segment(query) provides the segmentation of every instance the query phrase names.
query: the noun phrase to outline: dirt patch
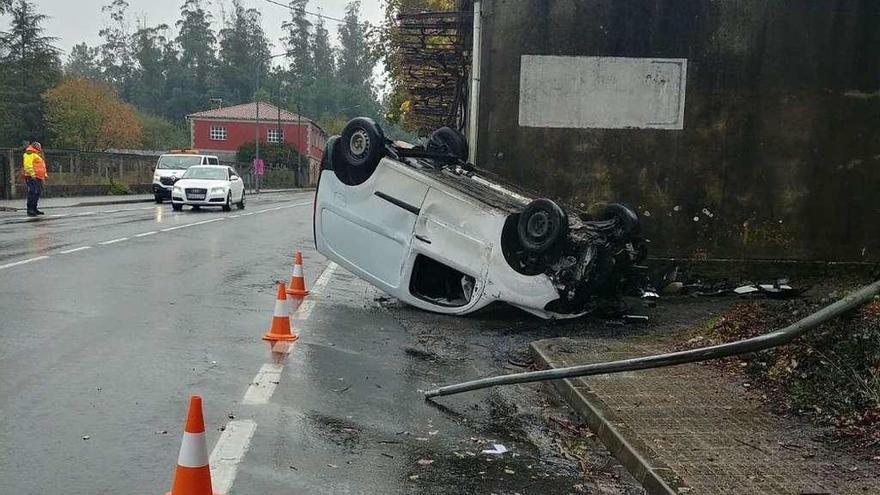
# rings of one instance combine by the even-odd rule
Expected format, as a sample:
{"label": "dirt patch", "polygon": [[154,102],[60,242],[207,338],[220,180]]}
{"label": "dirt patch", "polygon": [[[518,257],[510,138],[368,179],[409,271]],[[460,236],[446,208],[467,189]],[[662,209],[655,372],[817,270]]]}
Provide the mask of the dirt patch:
{"label": "dirt patch", "polygon": [[[752,354],[721,360],[718,365],[730,372],[740,374],[747,380],[747,386],[756,388],[767,405],[777,413],[805,416],[820,426],[834,426],[831,441],[846,440],[848,445],[871,457],[880,460],[880,299],[823,325],[788,345]],[[718,316],[707,321],[704,328],[692,332],[683,347],[691,348],[749,338],[782,328],[808,315],[842,294],[833,293],[828,297],[815,300],[804,299],[783,301],[742,301],[734,304]]]}

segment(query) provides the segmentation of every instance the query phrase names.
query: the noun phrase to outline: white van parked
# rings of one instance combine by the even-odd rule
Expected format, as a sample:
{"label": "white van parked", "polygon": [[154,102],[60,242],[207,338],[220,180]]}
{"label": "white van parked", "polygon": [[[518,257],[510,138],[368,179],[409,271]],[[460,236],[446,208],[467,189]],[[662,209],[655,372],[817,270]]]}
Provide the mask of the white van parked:
{"label": "white van parked", "polygon": [[156,203],[161,203],[166,199],[171,199],[172,191],[174,183],[181,178],[184,173],[190,166],[197,165],[219,165],[219,160],[217,156],[201,154],[196,150],[173,150],[169,153],[163,154],[158,159],[152,182],[152,187]]}

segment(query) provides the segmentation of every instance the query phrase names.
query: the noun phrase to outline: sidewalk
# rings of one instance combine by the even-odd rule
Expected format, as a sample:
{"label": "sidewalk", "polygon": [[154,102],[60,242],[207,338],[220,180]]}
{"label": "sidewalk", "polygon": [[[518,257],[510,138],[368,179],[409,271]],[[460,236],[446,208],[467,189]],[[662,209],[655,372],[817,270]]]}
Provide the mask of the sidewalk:
{"label": "sidewalk", "polygon": [[[749,494],[855,494],[880,493],[880,467],[851,457],[816,440],[823,431],[798,420],[776,416],[762,409],[745,385],[706,364],[690,364],[682,366],[556,381],[554,385],[564,398],[584,417],[592,430],[650,493]],[[538,360],[548,369],[622,359],[670,351],[675,340],[665,336],[643,335],[636,337],[615,338],[603,337],[554,338],[533,342],[531,347]]]}
{"label": "sidewalk", "polygon": [[[42,198],[39,203],[39,209],[111,205],[118,204],[141,203],[153,202],[154,198],[153,194],[139,194],[135,195],[118,195],[63,197],[58,197]],[[21,199],[5,200],[0,200],[0,211],[26,211],[26,198]],[[309,190],[313,188],[289,188],[287,189],[268,189],[262,190],[259,194],[267,194]],[[248,197],[253,197],[256,193],[248,192]],[[170,202],[166,199],[166,203]]]}

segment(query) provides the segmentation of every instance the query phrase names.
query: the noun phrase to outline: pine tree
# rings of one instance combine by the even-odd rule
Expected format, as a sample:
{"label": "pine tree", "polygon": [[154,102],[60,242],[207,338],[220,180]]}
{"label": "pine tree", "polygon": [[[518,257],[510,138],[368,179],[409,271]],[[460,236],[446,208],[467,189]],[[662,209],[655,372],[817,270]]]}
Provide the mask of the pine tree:
{"label": "pine tree", "polygon": [[137,63],[137,67],[134,71],[130,102],[152,114],[161,114],[163,110],[166,82],[167,69],[164,63],[164,52],[169,42],[165,34],[168,30],[168,26],[163,24],[155,27],[141,27],[133,36],[132,54],[134,59]]}
{"label": "pine tree", "polygon": [[361,0],[354,0],[347,4],[344,24],[339,26],[338,31],[341,48],[338,60],[338,76],[342,83],[357,88],[364,88],[371,91],[372,77],[372,72],[375,61],[367,45],[366,34],[370,27],[369,23],[359,21]]}
{"label": "pine tree", "polygon": [[323,18],[319,18],[316,24],[311,46],[312,52],[313,65],[315,68],[315,74],[317,79],[326,81],[331,80],[335,71],[335,63],[333,50],[329,41],[329,33],[325,27]]}
{"label": "pine tree", "polygon": [[224,99],[231,103],[237,103],[252,99],[258,76],[262,80],[266,81],[267,71],[265,61],[270,55],[269,43],[261,25],[261,16],[258,10],[252,8],[246,9],[242,6],[240,0],[233,0],[233,11],[231,17],[226,20],[219,34],[219,45],[220,43],[218,74]]}
{"label": "pine tree", "polygon": [[0,46],[6,47],[0,55],[0,102],[4,102],[0,122],[0,143],[7,145],[18,145],[24,139],[45,139],[43,120],[44,112],[43,93],[56,84],[61,76],[59,51],[53,44],[56,38],[43,36],[43,29],[41,25],[48,17],[36,12],[34,5],[26,0],[19,0],[11,4],[8,10],[11,20],[9,32],[0,33]]}
{"label": "pine tree", "polygon": [[185,84],[180,89],[180,95],[183,105],[181,109],[185,114],[206,108],[208,104],[212,88],[211,79],[216,67],[215,47],[216,43],[216,36],[211,27],[211,15],[203,8],[201,0],[185,0],[181,8],[181,17],[176,24],[179,30],[176,41],[180,48],[180,64],[185,70]]}
{"label": "pine tree", "polygon": [[95,81],[102,81],[103,77],[98,63],[99,47],[89,47],[85,42],[77,44],[73,47],[64,66],[64,73],[68,76],[75,76]]}
{"label": "pine tree", "polygon": [[129,5],[126,0],[112,0],[110,4],[103,7],[102,12],[108,15],[111,22],[99,31],[99,35],[104,39],[104,43],[100,46],[100,64],[105,80],[109,83],[126,99],[130,96],[131,77],[133,66],[133,59],[131,54],[130,43],[131,37],[127,17],[127,12]]}
{"label": "pine tree", "polygon": [[315,76],[313,65],[310,43],[310,34],[311,22],[307,19],[305,10],[308,0],[291,0],[289,4],[291,16],[290,20],[283,23],[282,28],[288,33],[283,39],[290,63],[289,70],[291,82],[295,82],[298,86]]}

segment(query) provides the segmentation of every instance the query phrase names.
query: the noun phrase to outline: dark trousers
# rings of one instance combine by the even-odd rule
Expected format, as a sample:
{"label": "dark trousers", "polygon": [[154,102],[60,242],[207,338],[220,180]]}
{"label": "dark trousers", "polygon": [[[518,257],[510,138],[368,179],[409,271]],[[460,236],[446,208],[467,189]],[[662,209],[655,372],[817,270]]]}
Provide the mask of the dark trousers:
{"label": "dark trousers", "polygon": [[43,184],[43,180],[27,176],[26,181],[28,189],[27,202],[27,211],[31,212],[37,210],[37,206],[42,190]]}

